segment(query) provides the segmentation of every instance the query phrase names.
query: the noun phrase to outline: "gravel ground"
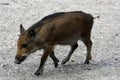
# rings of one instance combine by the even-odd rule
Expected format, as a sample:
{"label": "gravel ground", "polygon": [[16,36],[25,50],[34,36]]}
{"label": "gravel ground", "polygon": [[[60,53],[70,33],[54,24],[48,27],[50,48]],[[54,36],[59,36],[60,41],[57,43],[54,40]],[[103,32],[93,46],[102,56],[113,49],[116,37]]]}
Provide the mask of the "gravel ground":
{"label": "gravel ground", "polygon": [[[120,80],[120,0],[0,0],[0,53],[0,80]],[[14,59],[16,52],[16,43],[18,38],[19,32],[19,24],[23,24],[26,29],[37,21],[42,18],[46,15],[56,12],[67,11],[77,11],[75,10],[79,10],[90,13],[94,16],[100,15],[100,19],[95,19],[92,31],[93,48],[92,51],[93,60],[92,60],[90,65],[87,65],[83,64],[86,54],[86,49],[84,44],[80,41],[79,42],[78,41],[79,47],[74,53],[70,60],[67,64],[63,66],[59,64],[58,68],[54,68],[52,60],[49,57],[46,64],[44,72],[42,75],[38,77],[34,75],[34,73],[37,69],[39,65],[41,56],[43,51],[38,51],[33,54],[27,58],[27,60],[21,64],[20,65],[14,64]],[[55,51],[56,55],[60,61],[66,56],[69,50],[69,46],[56,46]]]}

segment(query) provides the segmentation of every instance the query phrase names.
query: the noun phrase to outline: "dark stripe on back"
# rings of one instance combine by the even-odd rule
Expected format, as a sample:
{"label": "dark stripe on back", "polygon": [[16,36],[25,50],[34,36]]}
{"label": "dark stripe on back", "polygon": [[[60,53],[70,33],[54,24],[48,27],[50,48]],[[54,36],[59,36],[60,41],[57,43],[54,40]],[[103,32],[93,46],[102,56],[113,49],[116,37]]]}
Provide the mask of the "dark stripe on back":
{"label": "dark stripe on back", "polygon": [[60,13],[55,13],[47,16],[42,19],[41,21],[44,21],[48,19],[53,19],[60,16],[64,14],[64,12],[58,12]]}
{"label": "dark stripe on back", "polygon": [[33,30],[35,30],[37,28],[42,27],[42,26],[44,23],[43,22],[49,19],[53,19],[60,16],[64,14],[64,12],[60,12],[58,13],[54,13],[50,15],[46,16],[36,23],[29,28],[28,31]]}

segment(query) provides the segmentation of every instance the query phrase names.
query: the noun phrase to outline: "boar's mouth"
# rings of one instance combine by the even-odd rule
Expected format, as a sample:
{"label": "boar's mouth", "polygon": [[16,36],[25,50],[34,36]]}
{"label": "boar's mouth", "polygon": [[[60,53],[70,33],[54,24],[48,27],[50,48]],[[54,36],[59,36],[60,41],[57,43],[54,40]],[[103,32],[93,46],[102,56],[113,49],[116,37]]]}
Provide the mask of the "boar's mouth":
{"label": "boar's mouth", "polygon": [[17,56],[16,55],[14,63],[19,64],[26,59],[26,56],[19,57]]}
{"label": "boar's mouth", "polygon": [[[16,56],[15,59],[14,63],[19,64],[26,59],[27,56],[24,56],[20,57]],[[42,48],[37,48],[33,50],[29,53],[29,55],[34,52]]]}

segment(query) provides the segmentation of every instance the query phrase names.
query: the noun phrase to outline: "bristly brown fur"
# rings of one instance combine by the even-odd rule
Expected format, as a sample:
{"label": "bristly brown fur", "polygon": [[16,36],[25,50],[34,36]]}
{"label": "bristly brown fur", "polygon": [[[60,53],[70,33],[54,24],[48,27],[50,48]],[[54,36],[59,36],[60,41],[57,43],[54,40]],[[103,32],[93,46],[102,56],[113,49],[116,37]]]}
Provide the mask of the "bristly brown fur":
{"label": "bristly brown fur", "polygon": [[54,53],[54,46],[57,45],[70,45],[71,47],[71,49],[67,56],[62,62],[62,64],[65,64],[69,60],[71,56],[78,46],[77,41],[80,40],[86,45],[87,49],[87,54],[85,62],[87,64],[89,64],[89,60],[93,59],[92,58],[91,53],[92,43],[91,36],[91,32],[93,24],[93,20],[94,20],[93,16],[87,13],[85,13],[81,11],[72,11],[70,12],[65,12],[55,13],[47,16],[42,19],[33,25],[27,30],[24,29],[22,25],[21,24],[20,30],[21,34],[18,40],[17,47],[17,53],[15,59],[15,63],[16,63],[20,64],[23,60],[24,61],[27,56],[32,52],[36,50],[41,48],[45,50],[44,51],[43,55],[41,59],[41,62],[38,69],[35,73],[37,75],[41,74],[43,71],[44,65],[46,61],[48,56],[52,57],[51,58],[54,62],[54,66],[57,67],[58,65],[59,60],[56,57]]}

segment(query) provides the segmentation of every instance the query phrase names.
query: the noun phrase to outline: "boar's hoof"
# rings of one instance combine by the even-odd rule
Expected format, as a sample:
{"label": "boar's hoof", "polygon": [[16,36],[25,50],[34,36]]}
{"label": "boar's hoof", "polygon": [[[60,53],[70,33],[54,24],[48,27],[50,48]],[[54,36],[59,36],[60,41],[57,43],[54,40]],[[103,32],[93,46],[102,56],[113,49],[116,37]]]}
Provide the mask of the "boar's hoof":
{"label": "boar's hoof", "polygon": [[84,63],[85,64],[89,64],[90,63],[87,59]]}
{"label": "boar's hoof", "polygon": [[61,64],[63,65],[67,62],[64,61],[62,61]]}
{"label": "boar's hoof", "polygon": [[38,76],[42,74],[43,73],[43,69],[41,70],[37,70],[35,73],[36,76]]}
{"label": "boar's hoof", "polygon": [[69,61],[69,58],[65,58],[65,60],[64,58],[61,64],[64,64],[62,65],[67,64],[65,63]]}
{"label": "boar's hoof", "polygon": [[55,68],[59,67],[58,66],[58,63],[55,63]]}

